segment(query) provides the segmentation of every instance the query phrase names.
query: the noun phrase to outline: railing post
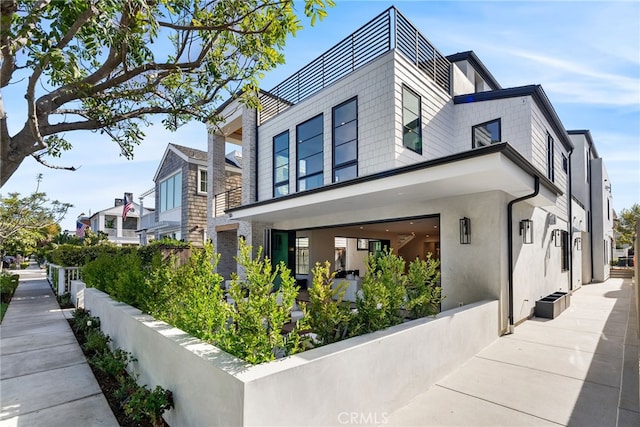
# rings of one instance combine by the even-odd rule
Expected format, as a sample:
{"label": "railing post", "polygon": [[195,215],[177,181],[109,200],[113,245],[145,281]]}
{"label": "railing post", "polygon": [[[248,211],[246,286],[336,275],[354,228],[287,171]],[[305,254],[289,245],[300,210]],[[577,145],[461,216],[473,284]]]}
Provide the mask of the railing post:
{"label": "railing post", "polygon": [[57,295],[59,296],[64,294],[65,293],[66,281],[66,269],[62,267],[58,268],[58,282]]}

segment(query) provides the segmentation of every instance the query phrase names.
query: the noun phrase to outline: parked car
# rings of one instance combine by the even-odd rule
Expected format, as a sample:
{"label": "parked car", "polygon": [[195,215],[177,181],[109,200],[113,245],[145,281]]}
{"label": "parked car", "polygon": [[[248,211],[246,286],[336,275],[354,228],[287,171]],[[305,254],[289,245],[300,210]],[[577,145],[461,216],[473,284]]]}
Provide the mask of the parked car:
{"label": "parked car", "polygon": [[16,263],[16,257],[6,255],[8,256],[4,256],[2,260],[3,266],[3,268],[9,268],[11,265]]}

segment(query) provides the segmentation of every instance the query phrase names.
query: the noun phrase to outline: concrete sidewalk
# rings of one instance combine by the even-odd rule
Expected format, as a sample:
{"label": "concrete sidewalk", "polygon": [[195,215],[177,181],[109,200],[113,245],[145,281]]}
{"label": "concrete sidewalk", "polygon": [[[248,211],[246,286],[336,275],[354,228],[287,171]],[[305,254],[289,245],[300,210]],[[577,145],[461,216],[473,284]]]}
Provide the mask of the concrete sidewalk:
{"label": "concrete sidewalk", "polygon": [[584,286],[573,294],[570,307],[554,320],[534,318],[516,327],[515,333],[500,338],[450,375],[439,381],[404,407],[389,415],[387,425],[434,426],[539,426],[547,425],[640,427],[640,416],[638,380],[638,345],[637,316],[632,298],[632,282],[628,279],[610,279],[603,283]]}
{"label": "concrete sidewalk", "polygon": [[1,403],[0,426],[119,426],[88,364],[62,311],[59,307],[43,271],[33,268],[17,272],[21,275],[19,285],[0,326],[0,399]]}

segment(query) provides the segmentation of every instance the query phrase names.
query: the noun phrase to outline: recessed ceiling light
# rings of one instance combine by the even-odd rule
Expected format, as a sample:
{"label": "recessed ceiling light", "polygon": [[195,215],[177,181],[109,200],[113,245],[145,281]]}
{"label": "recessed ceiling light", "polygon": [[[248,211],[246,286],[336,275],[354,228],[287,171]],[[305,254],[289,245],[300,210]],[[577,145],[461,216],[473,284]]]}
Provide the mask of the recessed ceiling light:
{"label": "recessed ceiling light", "polygon": [[411,225],[412,225],[415,223],[413,222],[408,223]]}
{"label": "recessed ceiling light", "polygon": [[427,238],[430,237],[428,234],[426,236]]}
{"label": "recessed ceiling light", "polygon": [[436,225],[434,225],[434,229],[437,229],[439,227]]}
{"label": "recessed ceiling light", "polygon": [[362,230],[364,227],[360,226],[359,228]]}
{"label": "recessed ceiling light", "polygon": [[384,230],[387,232],[390,230],[388,229]]}

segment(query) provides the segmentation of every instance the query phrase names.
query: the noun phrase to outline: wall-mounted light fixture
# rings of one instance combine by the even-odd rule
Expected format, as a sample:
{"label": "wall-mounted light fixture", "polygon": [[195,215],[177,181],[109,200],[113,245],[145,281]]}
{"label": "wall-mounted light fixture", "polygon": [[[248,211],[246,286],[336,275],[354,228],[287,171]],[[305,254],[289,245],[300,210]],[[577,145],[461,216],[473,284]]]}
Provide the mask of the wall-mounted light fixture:
{"label": "wall-mounted light fixture", "polygon": [[554,241],[555,247],[561,247],[562,245],[562,230],[558,229],[554,229],[553,231],[552,238]]}
{"label": "wall-mounted light fixture", "polygon": [[470,236],[471,232],[470,227],[470,219],[466,217],[459,219],[460,235],[460,243],[463,244],[470,244]]}
{"label": "wall-mounted light fixture", "polygon": [[520,235],[522,236],[524,244],[533,244],[533,221],[528,219],[520,220]]}
{"label": "wall-mounted light fixture", "polygon": [[577,237],[575,240],[575,244],[576,250],[582,250],[582,241],[581,237]]}

